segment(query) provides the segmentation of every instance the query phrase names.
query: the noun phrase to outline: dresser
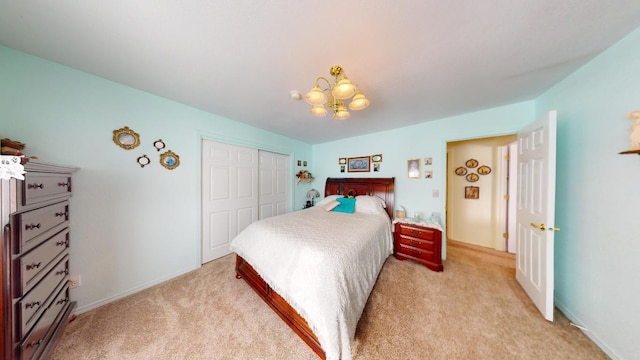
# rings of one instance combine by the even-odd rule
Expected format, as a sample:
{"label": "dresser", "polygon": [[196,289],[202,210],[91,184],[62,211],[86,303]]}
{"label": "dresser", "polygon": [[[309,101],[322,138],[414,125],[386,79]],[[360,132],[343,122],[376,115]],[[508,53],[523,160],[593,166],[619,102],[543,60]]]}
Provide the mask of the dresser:
{"label": "dresser", "polygon": [[71,175],[77,169],[31,160],[25,164],[25,180],[0,180],[0,214],[2,222],[1,273],[2,277],[2,295],[0,299],[2,354],[2,359],[43,359],[49,356],[62,333],[75,306],[75,302],[69,300],[69,249],[70,243],[69,214],[69,199],[71,195]]}
{"label": "dresser", "polygon": [[443,267],[441,251],[442,247],[442,232],[438,229],[411,223],[395,222],[394,229],[394,257],[400,260],[410,259],[420,263],[432,270],[437,271],[443,271]]}

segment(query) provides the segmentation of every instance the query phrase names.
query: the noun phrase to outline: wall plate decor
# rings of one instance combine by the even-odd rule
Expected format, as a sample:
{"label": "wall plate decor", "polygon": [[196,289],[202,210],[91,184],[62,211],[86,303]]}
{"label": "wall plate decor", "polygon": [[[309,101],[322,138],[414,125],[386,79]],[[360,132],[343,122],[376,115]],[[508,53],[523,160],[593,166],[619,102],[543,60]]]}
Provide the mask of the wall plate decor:
{"label": "wall plate decor", "polygon": [[159,151],[165,148],[165,143],[161,140],[163,139],[157,139],[153,144],[157,151]]}
{"label": "wall plate decor", "polygon": [[160,155],[160,161],[161,165],[170,170],[177,168],[180,164],[179,156],[171,151],[172,150],[168,150],[168,151]]}
{"label": "wall plate decor", "polygon": [[455,174],[461,176],[463,176],[467,174],[467,169],[464,167],[459,167],[455,169]]}
{"label": "wall plate decor", "polygon": [[139,134],[132,130],[127,126],[113,131],[113,140],[116,144],[124,149],[129,150],[139,146],[140,142]]}
{"label": "wall plate decor", "polygon": [[478,161],[475,159],[468,159],[465,164],[467,168],[474,168],[478,166]]}
{"label": "wall plate decor", "polygon": [[346,165],[347,163],[347,158],[339,158],[338,160],[338,164],[341,165]]}
{"label": "wall plate decor", "polygon": [[477,171],[479,175],[487,175],[491,173],[491,169],[489,166],[483,165],[478,168]]}
{"label": "wall plate decor", "polygon": [[466,180],[469,182],[477,182],[479,179],[479,175],[475,173],[471,173],[466,176]]}
{"label": "wall plate decor", "polygon": [[370,170],[370,157],[368,156],[362,156],[360,157],[348,158],[348,172],[369,172]]}
{"label": "wall plate decor", "polygon": [[473,186],[466,186],[465,189],[465,199],[479,199],[479,187]]}
{"label": "wall plate decor", "polygon": [[151,162],[150,158],[145,154],[137,158],[137,163],[143,168]]}
{"label": "wall plate decor", "polygon": [[408,178],[420,178],[420,159],[411,159],[407,161],[407,164]]}
{"label": "wall plate decor", "polygon": [[371,160],[373,163],[377,163],[382,162],[382,154],[376,154],[371,156]]}

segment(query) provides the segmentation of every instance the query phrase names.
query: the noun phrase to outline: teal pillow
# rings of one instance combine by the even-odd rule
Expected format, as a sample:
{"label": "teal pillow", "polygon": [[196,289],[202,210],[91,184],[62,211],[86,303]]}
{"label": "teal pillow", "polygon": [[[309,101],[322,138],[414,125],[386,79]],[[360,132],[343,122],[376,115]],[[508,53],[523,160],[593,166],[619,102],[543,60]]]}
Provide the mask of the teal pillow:
{"label": "teal pillow", "polygon": [[338,198],[335,200],[340,203],[339,205],[332,209],[332,211],[337,212],[350,213],[354,213],[355,211],[356,198]]}

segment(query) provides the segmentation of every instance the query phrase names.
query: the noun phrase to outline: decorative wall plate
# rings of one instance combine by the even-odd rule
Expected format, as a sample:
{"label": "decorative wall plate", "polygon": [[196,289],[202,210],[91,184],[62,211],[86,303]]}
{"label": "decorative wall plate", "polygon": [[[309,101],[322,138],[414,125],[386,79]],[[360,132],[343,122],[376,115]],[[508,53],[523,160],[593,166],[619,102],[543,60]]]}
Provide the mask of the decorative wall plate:
{"label": "decorative wall plate", "polygon": [[165,143],[161,140],[163,139],[157,139],[153,144],[155,148],[159,151],[165,148]]}
{"label": "decorative wall plate", "polygon": [[459,167],[455,169],[455,174],[461,176],[463,176],[467,174],[467,169],[464,167]]}
{"label": "decorative wall plate", "polygon": [[477,171],[479,175],[487,175],[491,173],[491,169],[489,166],[483,165],[484,166],[480,166]]}
{"label": "decorative wall plate", "polygon": [[341,165],[346,165],[347,161],[347,159],[345,158],[339,158],[338,164],[339,163]]}
{"label": "decorative wall plate", "polygon": [[471,173],[466,176],[466,180],[469,182],[477,182],[479,179],[479,175],[475,173]]}
{"label": "decorative wall plate", "polygon": [[469,168],[474,168],[478,166],[478,161],[475,159],[470,159],[466,161],[465,165]]}
{"label": "decorative wall plate", "polygon": [[170,170],[172,170],[179,166],[180,164],[179,156],[171,151],[171,150],[168,151],[160,155],[160,161],[161,165]]}
{"label": "decorative wall plate", "polygon": [[371,160],[373,163],[382,162],[382,154],[376,154],[371,156]]}
{"label": "decorative wall plate", "polygon": [[142,168],[150,163],[150,161],[149,157],[145,154],[137,158],[137,162]]}
{"label": "decorative wall plate", "polygon": [[127,150],[129,150],[139,146],[140,142],[139,134],[132,130],[127,126],[123,128],[119,129],[113,131],[113,141],[119,146]]}

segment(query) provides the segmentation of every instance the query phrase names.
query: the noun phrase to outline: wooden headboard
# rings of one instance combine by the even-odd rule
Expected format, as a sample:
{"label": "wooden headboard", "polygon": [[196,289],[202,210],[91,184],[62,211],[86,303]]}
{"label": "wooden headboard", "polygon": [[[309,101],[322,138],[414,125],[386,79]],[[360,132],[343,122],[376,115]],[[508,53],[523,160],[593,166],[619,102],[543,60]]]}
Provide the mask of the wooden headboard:
{"label": "wooden headboard", "polygon": [[335,195],[355,196],[360,195],[376,196],[383,200],[386,206],[386,210],[390,218],[393,219],[394,205],[394,178],[327,178],[325,186],[325,191],[324,196]]}

